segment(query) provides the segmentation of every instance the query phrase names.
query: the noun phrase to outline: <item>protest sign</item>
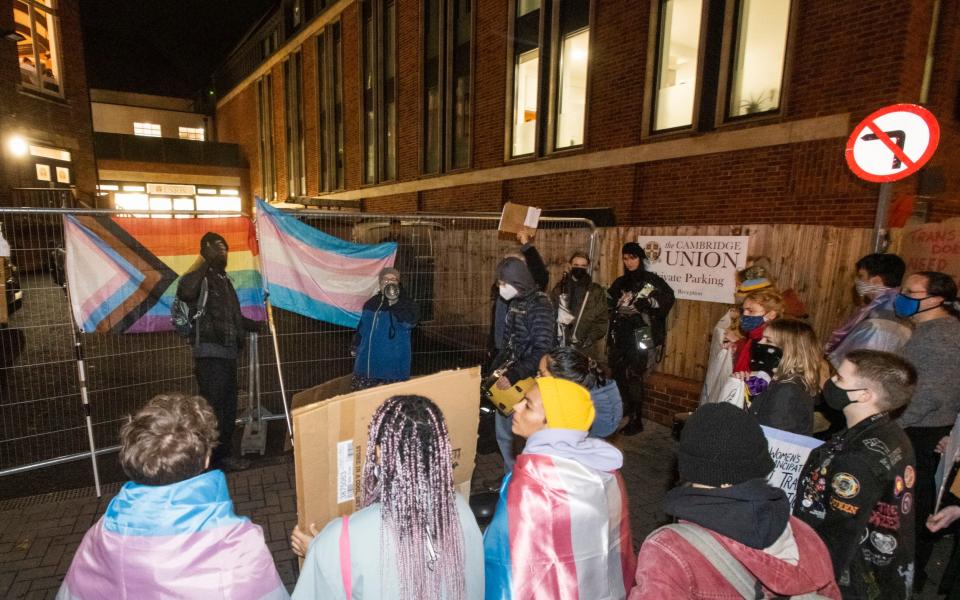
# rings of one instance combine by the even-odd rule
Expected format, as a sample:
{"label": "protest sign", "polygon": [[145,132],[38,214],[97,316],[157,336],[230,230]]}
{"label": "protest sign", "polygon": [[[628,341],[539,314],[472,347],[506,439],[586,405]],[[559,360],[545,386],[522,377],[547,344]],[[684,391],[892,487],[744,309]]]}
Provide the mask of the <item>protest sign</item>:
{"label": "protest sign", "polygon": [[[940,507],[943,495],[948,483],[947,478],[949,476],[960,452],[960,414],[956,419],[948,440],[946,447],[943,452],[935,475],[935,488],[937,491],[934,513],[938,512]],[[956,479],[960,480],[960,476]]]}
{"label": "protest sign", "polygon": [[767,439],[769,451],[775,465],[773,470],[767,479],[770,484],[783,490],[787,495],[792,507],[801,472],[812,449],[822,445],[822,441],[816,439],[769,427],[761,426]]}
{"label": "protest sign", "polygon": [[646,269],[662,277],[673,289],[678,299],[725,303],[733,304],[736,287],[736,272],[745,267],[748,252],[749,236],[653,236],[638,236],[637,241],[644,249],[648,262]]}
{"label": "protest sign", "polygon": [[938,223],[930,223],[907,228],[904,230],[899,254],[907,264],[907,272],[912,273],[920,271],[937,271],[949,274],[955,277],[960,273],[960,219],[951,219]]}

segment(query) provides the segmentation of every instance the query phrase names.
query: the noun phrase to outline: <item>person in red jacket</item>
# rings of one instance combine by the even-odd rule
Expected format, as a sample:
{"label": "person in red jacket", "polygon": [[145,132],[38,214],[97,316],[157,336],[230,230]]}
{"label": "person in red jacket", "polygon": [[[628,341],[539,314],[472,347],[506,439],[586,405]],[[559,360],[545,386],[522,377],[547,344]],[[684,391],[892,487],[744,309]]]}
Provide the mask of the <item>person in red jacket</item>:
{"label": "person in red jacket", "polygon": [[635,586],[628,600],[654,600],[685,599],[735,600],[816,594],[828,598],[841,599],[827,548],[811,527],[790,515],[790,504],[784,491],[768,485],[766,478],[774,466],[763,432],[753,416],[728,403],[703,405],[691,416],[682,432],[678,454],[679,472],[684,484],[668,492],[664,502],[664,511],[678,519],[679,523],[660,528],[647,537],[639,552]]}

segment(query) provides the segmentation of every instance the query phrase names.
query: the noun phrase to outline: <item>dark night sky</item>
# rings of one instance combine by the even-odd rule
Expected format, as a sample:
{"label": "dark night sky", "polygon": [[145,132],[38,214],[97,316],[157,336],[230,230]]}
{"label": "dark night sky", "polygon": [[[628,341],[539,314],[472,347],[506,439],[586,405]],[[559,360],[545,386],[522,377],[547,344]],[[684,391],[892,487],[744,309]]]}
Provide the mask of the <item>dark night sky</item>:
{"label": "dark night sky", "polygon": [[254,23],[273,5],[275,0],[80,0],[88,81],[89,87],[185,97],[192,97],[207,84],[210,75]]}

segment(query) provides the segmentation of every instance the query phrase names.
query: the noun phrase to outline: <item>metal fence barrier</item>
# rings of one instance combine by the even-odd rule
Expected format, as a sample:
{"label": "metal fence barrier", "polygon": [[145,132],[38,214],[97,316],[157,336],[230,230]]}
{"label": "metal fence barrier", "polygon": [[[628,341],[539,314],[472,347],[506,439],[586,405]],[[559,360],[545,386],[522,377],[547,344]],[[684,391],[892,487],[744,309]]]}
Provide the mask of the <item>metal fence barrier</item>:
{"label": "metal fence barrier", "polygon": [[[78,376],[76,345],[81,346],[96,454],[117,448],[119,427],[150,397],[168,391],[196,392],[191,353],[186,342],[174,333],[125,334],[76,333],[64,285],[63,215],[124,214],[115,211],[47,208],[1,208],[2,234],[11,247],[11,257],[5,264],[8,325],[0,328],[0,477],[73,460],[92,458]],[[365,243],[398,242],[397,268],[402,272],[403,284],[420,306],[421,322],[413,336],[413,375],[480,364],[486,351],[495,265],[505,253],[519,250],[517,241],[498,237],[498,214],[412,215],[331,212],[303,210],[290,213],[313,227],[343,239]],[[274,308],[280,363],[289,403],[292,394],[351,372],[353,330]],[[596,232],[590,220],[544,218],[534,241],[550,270],[555,282],[574,249],[595,253]],[[238,360],[241,403],[257,403],[246,382],[259,381],[260,403],[277,418],[283,418],[283,408],[272,341],[261,335],[255,377],[251,377],[248,354]],[[150,216],[170,218],[171,214],[156,213]]]}

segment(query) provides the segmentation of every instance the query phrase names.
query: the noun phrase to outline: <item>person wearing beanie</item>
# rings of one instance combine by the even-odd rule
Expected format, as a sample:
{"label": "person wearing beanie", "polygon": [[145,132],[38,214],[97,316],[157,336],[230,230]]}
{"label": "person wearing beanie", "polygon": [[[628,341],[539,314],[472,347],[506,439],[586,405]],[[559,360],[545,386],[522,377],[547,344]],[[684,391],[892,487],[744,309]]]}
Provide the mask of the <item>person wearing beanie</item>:
{"label": "person wearing beanie", "polygon": [[419,320],[419,307],[402,285],[400,272],[396,268],[388,267],[381,270],[378,279],[379,289],[364,305],[353,341],[352,351],[355,361],[351,383],[351,389],[358,390],[409,379],[412,365],[412,332]]}
{"label": "person wearing beanie", "polygon": [[[491,362],[489,372],[501,369],[505,371],[495,385],[502,389],[506,389],[520,381],[537,376],[540,359],[555,346],[555,312],[549,298],[539,287],[525,261],[515,257],[507,257],[498,264],[496,271],[500,297],[508,304],[504,324],[503,345]],[[505,473],[509,473],[514,463],[514,440],[510,418],[497,412],[495,419],[495,429],[497,442],[504,460]]]}
{"label": "person wearing beanie", "polygon": [[798,596],[806,594],[841,599],[826,546],[811,527],[790,515],[790,505],[785,492],[768,484],[766,478],[774,467],[762,429],[752,416],[729,403],[704,404],[689,418],[681,434],[678,452],[678,467],[682,484],[667,493],[663,510],[680,522],[657,529],[646,538],[637,557],[636,583],[629,600],[655,600],[687,598],[717,600]]}
{"label": "person wearing beanie", "polygon": [[637,242],[627,242],[622,249],[623,275],[615,280],[608,290],[608,306],[611,314],[608,344],[608,356],[624,405],[624,414],[629,420],[621,432],[625,435],[634,435],[642,430],[642,406],[645,393],[645,379],[662,357],[666,338],[666,318],[675,301],[674,291],[660,276],[646,270],[644,263],[647,255]]}
{"label": "person wearing beanie", "polygon": [[200,240],[200,257],[190,270],[179,279],[175,296],[189,306],[191,315],[196,315],[190,336],[198,394],[207,400],[217,417],[220,443],[212,453],[211,466],[227,471],[245,469],[250,465],[248,460],[231,456],[237,409],[237,360],[246,340],[247,333],[260,331],[260,324],[242,315],[238,295],[226,270],[229,248],[225,238],[214,232],[206,232]]}
{"label": "person wearing beanie", "polygon": [[915,570],[915,512],[919,504],[921,480],[910,438],[889,415],[911,402],[918,374],[910,363],[898,355],[872,350],[856,350],[847,354],[836,374],[823,387],[823,397],[827,405],[843,414],[847,426],[826,443],[813,449],[799,475],[792,513],[814,528],[826,544],[830,552],[837,581],[845,599],[905,599],[911,597]]}
{"label": "person wearing beanie", "polygon": [[504,479],[494,517],[484,535],[486,590],[486,599],[509,600],[513,598],[585,598],[624,599],[632,588],[634,560],[625,485],[619,471],[623,462],[622,453],[607,442],[587,436],[595,416],[595,410],[588,390],[571,381],[550,377],[540,377],[513,411],[513,432],[526,439],[526,444],[513,469]]}

